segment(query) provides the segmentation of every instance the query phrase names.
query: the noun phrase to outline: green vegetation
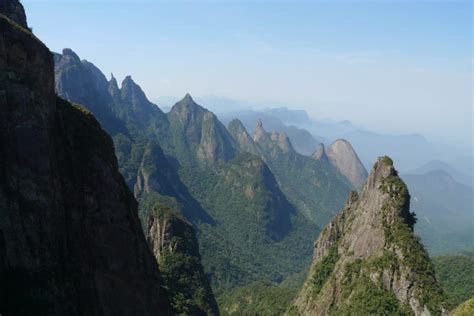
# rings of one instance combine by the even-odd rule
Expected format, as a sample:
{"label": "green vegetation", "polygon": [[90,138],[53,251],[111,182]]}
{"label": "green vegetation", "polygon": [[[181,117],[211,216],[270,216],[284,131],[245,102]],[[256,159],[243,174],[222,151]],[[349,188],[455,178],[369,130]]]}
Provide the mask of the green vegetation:
{"label": "green vegetation", "polygon": [[220,310],[222,315],[283,315],[289,305],[297,293],[295,290],[289,289],[282,286],[274,285],[260,281],[256,281],[245,286],[236,288],[219,297],[219,302]]}
{"label": "green vegetation", "polygon": [[199,254],[198,243],[191,224],[186,221],[176,210],[157,203],[154,206],[151,212],[152,216],[160,222],[161,228],[166,233],[160,236],[160,254],[158,258],[158,263],[162,277],[164,287],[167,291],[175,315],[218,315],[217,303],[214,298],[207,278],[201,264],[201,259]]}
{"label": "green vegetation", "polygon": [[333,271],[336,264],[339,258],[338,249],[337,243],[331,246],[331,247],[327,255],[318,263],[316,265],[312,273],[310,281],[311,287],[311,296],[317,296]]}
{"label": "green vegetation", "polygon": [[413,313],[408,306],[401,306],[393,293],[385,289],[381,285],[377,285],[366,276],[362,275],[356,279],[354,283],[351,285],[350,300],[339,306],[333,306],[330,311],[330,315],[344,316],[347,315],[413,315]]}
{"label": "green vegetation", "polygon": [[450,255],[448,256],[442,256],[433,258],[433,261],[436,273],[436,277],[441,284],[443,289],[449,298],[450,304],[452,306],[456,306],[474,296],[474,257],[466,255]]}
{"label": "green vegetation", "polygon": [[471,298],[459,306],[454,310],[452,315],[455,316],[470,316],[474,315],[474,298]]}
{"label": "green vegetation", "polygon": [[317,161],[305,156],[300,155],[295,152],[284,153],[278,148],[274,148],[272,144],[270,148],[264,148],[266,155],[266,160],[268,164],[281,186],[281,189],[292,203],[307,217],[322,227],[328,223],[344,205],[344,203],[352,187],[347,181],[329,162],[323,161]]}
{"label": "green vegetation", "polygon": [[[427,305],[432,313],[437,314],[441,305],[446,301],[446,297],[436,280],[433,265],[419,237],[413,234],[413,226],[416,221],[415,214],[409,212],[409,203],[410,197],[405,183],[395,174],[387,177],[383,179],[381,187],[382,192],[386,193],[391,197],[388,201],[382,208],[386,215],[384,225],[384,229],[387,242],[394,245],[402,250],[403,258],[401,264],[412,270],[412,278],[410,281],[416,284],[420,289],[420,304]],[[392,214],[394,210],[400,210],[399,216],[388,216],[388,214]]]}
{"label": "green vegetation", "polygon": [[[189,168],[181,173],[181,177],[193,195],[202,207],[207,210],[217,225],[212,225],[205,223],[198,224],[201,249],[204,264],[217,294],[235,286],[262,279],[274,282],[280,282],[288,275],[298,272],[310,263],[312,250],[312,241],[317,237],[318,227],[304,219],[285,198],[278,188],[267,167],[259,158],[246,154],[241,154],[214,172],[200,168]],[[298,227],[298,230],[291,230],[291,227]]]}

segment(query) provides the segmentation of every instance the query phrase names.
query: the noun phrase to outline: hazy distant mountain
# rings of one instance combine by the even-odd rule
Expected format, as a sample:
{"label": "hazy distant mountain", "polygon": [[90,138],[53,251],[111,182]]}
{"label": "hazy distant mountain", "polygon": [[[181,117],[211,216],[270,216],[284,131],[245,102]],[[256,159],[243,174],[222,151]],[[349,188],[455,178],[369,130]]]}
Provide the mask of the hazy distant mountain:
{"label": "hazy distant mountain", "polygon": [[411,208],[417,215],[418,221],[415,227],[416,231],[420,234],[424,243],[431,254],[436,254],[451,253],[457,250],[474,250],[474,237],[472,233],[473,221],[473,202],[474,192],[473,188],[457,182],[451,175],[442,170],[435,170],[424,174],[418,175],[403,175],[411,194]]}
{"label": "hazy distant mountain", "polygon": [[405,172],[408,174],[424,174],[431,171],[440,170],[444,171],[453,177],[457,181],[464,184],[472,187],[472,178],[469,173],[463,173],[458,170],[454,168],[449,164],[443,161],[437,160],[432,160],[418,168]]}
{"label": "hazy distant mountain", "polygon": [[274,108],[263,111],[268,114],[278,118],[284,123],[288,125],[299,125],[312,124],[312,121],[305,110],[290,110],[284,106],[279,108]]}
{"label": "hazy distant mountain", "polygon": [[324,138],[313,135],[305,129],[290,125],[286,125],[279,117],[272,114],[271,111],[258,111],[248,110],[242,111],[220,114],[219,118],[227,125],[233,119],[239,119],[250,133],[253,133],[256,121],[261,120],[267,130],[279,132],[283,132],[289,137],[294,148],[299,153],[308,156],[312,154],[319,144],[326,141]]}

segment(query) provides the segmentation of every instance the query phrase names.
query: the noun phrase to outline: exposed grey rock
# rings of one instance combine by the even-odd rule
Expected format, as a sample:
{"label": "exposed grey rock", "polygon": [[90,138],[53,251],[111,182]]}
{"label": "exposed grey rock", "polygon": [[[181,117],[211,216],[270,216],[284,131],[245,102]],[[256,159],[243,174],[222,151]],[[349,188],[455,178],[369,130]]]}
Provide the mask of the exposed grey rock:
{"label": "exposed grey rock", "polygon": [[367,178],[368,174],[366,170],[355,151],[352,147],[350,143],[342,139],[338,139],[332,144],[328,147],[327,151],[327,155],[330,161],[351,183],[354,187],[358,189],[362,187],[365,182]]}
{"label": "exposed grey rock", "polygon": [[328,158],[326,153],[324,144],[322,143],[320,143],[317,148],[315,152],[312,154],[312,158],[316,160],[327,161],[329,161],[329,158]]}
{"label": "exposed grey rock", "polygon": [[[350,308],[353,298],[365,294],[366,307],[381,304],[379,300],[388,299],[392,295],[398,302],[400,310],[409,311],[417,315],[433,315],[446,314],[442,290],[436,282],[433,267],[426,252],[418,238],[413,234],[414,217],[409,210],[409,193],[393,166],[390,158],[382,157],[374,166],[360,197],[356,192],[351,193],[343,210],[323,230],[315,244],[313,261],[309,276],[292,309],[303,315],[325,315],[339,312],[344,308]],[[376,288],[387,293],[383,298],[371,298],[369,288]]]}

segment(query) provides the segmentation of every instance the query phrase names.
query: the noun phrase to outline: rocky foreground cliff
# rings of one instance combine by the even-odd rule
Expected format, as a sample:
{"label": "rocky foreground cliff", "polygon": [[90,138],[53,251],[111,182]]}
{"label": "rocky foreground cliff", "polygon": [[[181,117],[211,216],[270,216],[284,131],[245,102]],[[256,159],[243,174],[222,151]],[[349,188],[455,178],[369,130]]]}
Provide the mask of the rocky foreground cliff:
{"label": "rocky foreground cliff", "polygon": [[27,27],[24,9],[17,0],[1,0],[0,5],[0,130],[0,258],[0,315],[165,315],[169,313],[169,305],[161,286],[161,278],[156,261],[147,245],[137,214],[137,204],[119,172],[112,142],[89,111],[58,98],[54,91],[54,73],[53,56],[47,47],[33,35]]}
{"label": "rocky foreground cliff", "polygon": [[301,292],[290,309],[288,314],[315,315],[445,315],[444,295],[437,282],[431,262],[419,239],[413,232],[413,226],[416,220],[409,208],[410,197],[406,186],[399,177],[390,158],[382,157],[374,166],[360,197],[355,192],[351,193],[344,208],[323,231],[315,244],[313,263],[307,279]]}

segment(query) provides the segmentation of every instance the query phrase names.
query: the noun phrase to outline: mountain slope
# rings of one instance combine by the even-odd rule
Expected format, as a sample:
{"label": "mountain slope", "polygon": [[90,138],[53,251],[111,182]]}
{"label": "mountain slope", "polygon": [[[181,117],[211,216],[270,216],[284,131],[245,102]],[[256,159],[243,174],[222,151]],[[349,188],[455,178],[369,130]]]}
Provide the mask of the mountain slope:
{"label": "mountain slope", "polygon": [[468,250],[472,251],[474,248],[474,242],[472,236],[472,218],[474,190],[470,187],[457,182],[446,172],[440,170],[436,170],[420,175],[403,175],[412,195],[412,209],[418,214],[418,223],[415,229],[422,239],[429,252],[433,255],[451,253],[457,251]]}
{"label": "mountain slope", "polygon": [[[198,239],[203,266],[217,295],[232,287],[261,279],[272,282],[279,282],[289,275],[298,272],[310,263],[311,253],[311,242],[319,232],[317,223],[325,224],[341,206],[351,186],[329,162],[319,162],[296,153],[287,137],[280,134],[280,145],[269,146],[275,150],[261,151],[250,135],[246,136],[258,152],[244,149],[241,142],[224,127],[214,114],[197,104],[189,94],[180,101],[165,116],[156,106],[152,108],[138,88],[134,88],[136,97],[125,98],[122,92],[125,82],[120,89],[114,77],[108,83],[107,92],[112,103],[102,105],[126,127],[126,132],[119,132],[113,136],[120,169],[140,202],[139,209],[140,218],[145,228],[153,205],[157,202],[179,210],[194,226]],[[86,66],[89,80],[101,78],[91,66]],[[147,115],[147,120],[139,115],[141,110],[135,109],[140,103]],[[66,64],[61,64],[57,73],[68,74]],[[298,189],[302,183],[307,185],[303,193]],[[106,85],[95,82],[94,87]]]}
{"label": "mountain slope", "polygon": [[[57,98],[54,92],[54,68],[52,52],[27,29],[22,6],[18,1],[8,0],[0,5],[0,22],[2,49],[0,56],[0,126],[4,132],[0,135],[0,152],[2,159],[0,172],[0,313],[7,315],[100,315],[104,314],[125,315],[136,314],[143,315],[168,314],[169,308],[166,296],[162,289],[158,267],[146,243],[137,215],[137,204],[119,172],[111,140],[91,114],[84,109]],[[16,24],[3,14],[22,24]]]}
{"label": "mountain slope", "polygon": [[234,141],[225,127],[217,118],[213,113],[196,104],[190,95],[186,94],[184,98],[173,106],[171,110],[167,115],[170,121],[175,149],[174,153],[180,163],[187,164],[197,161],[210,166],[223,163],[235,157],[236,153]]}
{"label": "mountain slope", "polygon": [[345,207],[323,231],[315,244],[314,260],[308,278],[291,311],[306,315],[391,314],[438,315],[445,313],[445,297],[435,278],[433,266],[419,239],[413,234],[413,226],[416,220],[414,216],[409,210],[409,194],[406,186],[398,176],[390,158],[382,157],[374,166],[360,198],[355,192],[351,193]]}
{"label": "mountain slope", "polygon": [[435,268],[437,277],[449,299],[452,306],[455,306],[459,305],[470,298],[474,297],[474,257],[472,254],[468,255],[460,253],[462,254],[449,255],[434,257],[433,261]]}
{"label": "mountain slope", "polygon": [[201,263],[198,243],[192,225],[188,222],[176,211],[168,207],[156,203],[150,213],[147,230],[147,239],[159,264],[162,275],[164,288],[167,288],[172,306],[175,314],[198,315],[219,315],[219,311],[208,280]]}
{"label": "mountain slope", "polygon": [[283,192],[302,214],[315,223],[321,226],[325,225],[343,205],[343,200],[352,187],[345,178],[326,160],[315,160],[297,153],[288,137],[283,133],[274,132],[270,133],[265,130],[261,121],[257,121],[253,139],[248,139],[248,134],[243,125],[235,119],[229,127],[234,137],[239,143],[241,150],[250,152],[258,156],[268,164]]}

